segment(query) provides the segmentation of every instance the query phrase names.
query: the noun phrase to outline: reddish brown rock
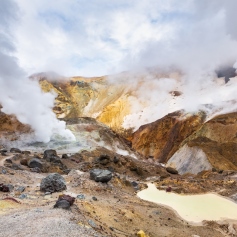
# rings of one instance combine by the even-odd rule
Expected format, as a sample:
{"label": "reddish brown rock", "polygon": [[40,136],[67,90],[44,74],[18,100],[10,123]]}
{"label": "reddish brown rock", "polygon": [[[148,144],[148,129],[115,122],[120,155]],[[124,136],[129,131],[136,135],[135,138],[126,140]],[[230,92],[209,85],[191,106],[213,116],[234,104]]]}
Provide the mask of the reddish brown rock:
{"label": "reddish brown rock", "polygon": [[177,151],[181,143],[201,126],[204,121],[205,116],[202,112],[194,115],[185,115],[180,111],[166,115],[165,117],[164,117],[152,123],[147,124],[140,127],[132,136],[132,147],[140,153],[148,158],[151,157],[164,163]]}

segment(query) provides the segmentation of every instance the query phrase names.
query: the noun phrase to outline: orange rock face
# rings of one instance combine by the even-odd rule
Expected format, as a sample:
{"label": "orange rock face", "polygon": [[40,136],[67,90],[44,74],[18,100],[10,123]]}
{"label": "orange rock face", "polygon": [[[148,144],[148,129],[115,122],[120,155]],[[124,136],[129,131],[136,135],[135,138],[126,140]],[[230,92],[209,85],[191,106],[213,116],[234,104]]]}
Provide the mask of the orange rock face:
{"label": "orange rock face", "polygon": [[181,143],[195,131],[200,128],[204,120],[204,115],[200,113],[196,115],[185,115],[180,112],[175,112],[170,114],[152,123],[141,126],[132,136],[131,140],[132,142],[133,148],[148,158],[153,157],[160,162],[165,163],[178,149]]}
{"label": "orange rock face", "polygon": [[0,111],[0,137],[4,136],[7,134],[8,136],[12,134],[12,140],[16,139],[16,132],[23,133],[31,132],[30,131],[30,127],[19,122],[14,115],[7,115],[4,113]]}

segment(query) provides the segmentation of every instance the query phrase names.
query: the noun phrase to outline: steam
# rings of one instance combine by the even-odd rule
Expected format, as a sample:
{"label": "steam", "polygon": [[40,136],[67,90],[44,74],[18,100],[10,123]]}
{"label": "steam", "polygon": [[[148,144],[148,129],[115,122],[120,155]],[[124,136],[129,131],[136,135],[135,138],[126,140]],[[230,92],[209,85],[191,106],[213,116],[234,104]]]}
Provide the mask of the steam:
{"label": "steam", "polygon": [[[233,0],[222,1],[218,0],[205,1],[201,0],[195,0],[193,1],[182,1],[185,7],[181,9],[172,1],[167,1],[168,6],[160,15],[167,15],[167,18],[172,15],[174,19],[169,21],[169,30],[161,39],[145,42],[137,53],[133,53],[127,55],[127,59],[120,64],[128,70],[132,68],[136,73],[138,70],[141,76],[134,75],[125,77],[125,81],[130,81],[130,89],[134,94],[128,98],[131,108],[131,114],[125,117],[123,126],[126,128],[134,127],[136,130],[141,124],[152,122],[162,117],[171,112],[178,110],[184,110],[188,113],[194,113],[201,110],[206,112],[209,119],[216,115],[237,110],[237,98],[236,94],[237,86],[237,79],[232,79],[225,85],[225,78],[217,78],[216,71],[220,68],[227,66],[237,68],[237,28],[234,26],[237,21],[237,15],[234,13],[237,8],[237,1]],[[181,91],[181,96],[173,96],[171,91]],[[157,19],[157,25],[164,23],[164,19]],[[112,83],[118,83],[115,78],[111,78]],[[175,71],[178,78],[170,74]],[[142,73],[140,68],[146,68]]]}
{"label": "steam", "polygon": [[17,15],[18,11],[17,5],[11,0],[1,0],[0,9],[0,103],[2,107],[1,111],[7,114],[15,114],[20,122],[30,125],[34,132],[35,138],[34,136],[35,141],[48,142],[51,138],[57,134],[67,139],[74,139],[73,135],[69,130],[65,129],[65,122],[59,121],[52,111],[56,94],[50,93],[43,93],[37,81],[30,80],[25,73],[19,66],[16,58],[12,56],[15,50],[14,46],[12,33],[15,19]]}

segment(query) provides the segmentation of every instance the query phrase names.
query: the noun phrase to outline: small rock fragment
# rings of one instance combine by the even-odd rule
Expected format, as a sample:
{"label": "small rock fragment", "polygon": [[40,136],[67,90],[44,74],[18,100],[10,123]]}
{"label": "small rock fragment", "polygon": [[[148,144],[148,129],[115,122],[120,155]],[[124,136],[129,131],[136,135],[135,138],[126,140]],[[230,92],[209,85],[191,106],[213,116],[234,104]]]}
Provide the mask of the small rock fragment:
{"label": "small rock fragment", "polygon": [[171,174],[178,174],[178,171],[175,169],[171,167],[166,167],[166,171]]}
{"label": "small rock fragment", "polygon": [[70,196],[71,195],[60,195],[55,205],[54,204],[54,208],[56,208],[69,209],[72,204],[73,206],[73,204],[75,200],[75,198]]}
{"label": "small rock fragment", "polygon": [[0,191],[5,192],[10,192],[9,187],[7,185],[1,184],[0,185]]}
{"label": "small rock fragment", "polygon": [[97,201],[98,199],[97,198],[93,196],[92,199],[92,200]]}
{"label": "small rock fragment", "polygon": [[54,208],[56,208],[69,209],[70,207],[70,203],[66,200],[58,200],[54,206]]}
{"label": "small rock fragment", "polygon": [[81,194],[80,194],[76,196],[78,197],[77,198],[81,200],[85,199],[85,195]]}
{"label": "small rock fragment", "polygon": [[23,199],[27,198],[27,194],[21,194],[19,197],[19,199]]}
{"label": "small rock fragment", "polygon": [[20,186],[18,187],[14,190],[20,193],[24,192],[25,191],[25,187],[24,186]]}
{"label": "small rock fragment", "polygon": [[88,223],[91,227],[96,228],[97,227],[96,223],[92,220],[88,220]]}

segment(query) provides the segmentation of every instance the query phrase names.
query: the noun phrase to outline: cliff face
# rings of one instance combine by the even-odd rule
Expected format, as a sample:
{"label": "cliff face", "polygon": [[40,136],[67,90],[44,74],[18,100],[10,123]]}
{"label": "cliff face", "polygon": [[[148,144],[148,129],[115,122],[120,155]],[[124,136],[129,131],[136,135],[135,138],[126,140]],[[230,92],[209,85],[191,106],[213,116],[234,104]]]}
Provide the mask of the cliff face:
{"label": "cliff face", "polygon": [[130,111],[130,106],[125,89],[125,86],[117,85],[113,85],[107,82],[106,77],[94,78],[87,79],[87,78],[76,77],[66,81],[58,82],[51,82],[42,77],[40,80],[40,84],[44,92],[53,91],[58,95],[55,100],[54,112],[55,112],[58,118],[68,119],[82,117],[90,117],[95,118],[99,121],[109,126],[113,129],[117,131],[121,131],[122,127],[123,119]]}
{"label": "cliff face", "polygon": [[200,127],[204,120],[204,114],[200,113],[195,115],[185,115],[181,112],[176,112],[167,115],[161,119],[158,120],[152,123],[141,126],[132,136],[131,140],[132,142],[133,148],[142,154],[147,157],[152,157],[162,163],[166,163],[169,159],[178,149],[181,143],[189,136]]}
{"label": "cliff face", "polygon": [[[237,139],[236,135],[237,131],[237,113],[231,113],[218,116],[210,120],[205,123],[198,129],[193,134],[183,141],[178,152],[172,156],[166,165],[177,169],[181,173],[197,173],[203,170],[214,168],[218,170],[237,170]],[[197,165],[198,163],[201,168],[194,170]],[[196,154],[200,154],[197,156]]]}

